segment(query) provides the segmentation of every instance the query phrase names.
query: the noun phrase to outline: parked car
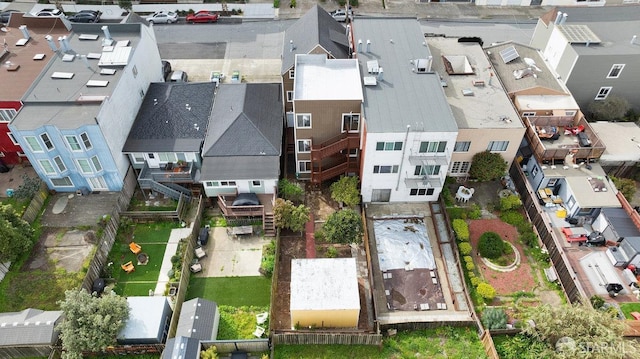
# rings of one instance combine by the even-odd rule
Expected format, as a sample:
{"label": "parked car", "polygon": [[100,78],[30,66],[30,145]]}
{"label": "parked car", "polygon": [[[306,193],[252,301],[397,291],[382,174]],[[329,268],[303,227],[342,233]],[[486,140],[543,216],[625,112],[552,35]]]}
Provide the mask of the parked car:
{"label": "parked car", "polygon": [[160,11],[146,17],[147,21],[152,24],[157,23],[169,23],[167,24],[176,23],[178,20],[178,14],[174,12],[170,11],[168,12],[164,11]]}
{"label": "parked car", "polygon": [[188,15],[186,18],[187,23],[208,23],[217,22],[219,17],[218,14],[209,12],[203,10],[203,11],[196,12],[198,13]]}
{"label": "parked car", "polygon": [[0,23],[5,24],[7,24],[9,21],[11,14],[11,13],[15,12],[19,12],[21,11],[8,9],[1,12],[0,13]]}
{"label": "parked car", "polygon": [[179,70],[172,72],[169,79],[169,82],[188,82],[188,76],[186,72]]}
{"label": "parked car", "polygon": [[172,68],[171,64],[167,61],[163,60],[162,63],[163,79],[166,81],[168,81],[170,73],[171,73],[172,69]]}
{"label": "parked car", "polygon": [[348,15],[348,16],[344,9],[338,9],[336,10],[335,10],[330,13],[331,15],[336,21],[341,22],[346,22],[348,17],[350,19],[353,18],[353,11],[349,8]]}
{"label": "parked car", "polygon": [[78,11],[78,15],[80,13],[89,13],[94,15],[99,22],[102,12],[98,10],[93,10],[85,9],[83,10]]}
{"label": "parked car", "polygon": [[47,9],[43,9],[36,13],[36,16],[41,17],[65,17],[64,13],[58,9],[49,8]]}
{"label": "parked car", "polygon": [[83,11],[79,12],[74,15],[68,17],[67,19],[72,22],[85,23],[95,23],[99,21],[100,17],[100,12],[96,12],[89,10],[87,11]]}

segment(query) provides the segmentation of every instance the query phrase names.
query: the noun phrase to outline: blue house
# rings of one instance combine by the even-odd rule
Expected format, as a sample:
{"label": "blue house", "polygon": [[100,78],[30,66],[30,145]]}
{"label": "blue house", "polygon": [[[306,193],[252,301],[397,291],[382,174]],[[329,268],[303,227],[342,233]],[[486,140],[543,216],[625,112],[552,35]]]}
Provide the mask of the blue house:
{"label": "blue house", "polygon": [[112,24],[105,26],[90,24],[76,24],[71,34],[56,40],[45,36],[34,41],[48,41],[51,49],[43,57],[48,63],[22,99],[24,105],[8,126],[41,178],[50,189],[62,192],[89,191],[120,191],[130,165],[126,156],[122,154],[122,148],[150,83],[156,81],[162,81],[161,62],[153,29],[147,25],[135,24]]}

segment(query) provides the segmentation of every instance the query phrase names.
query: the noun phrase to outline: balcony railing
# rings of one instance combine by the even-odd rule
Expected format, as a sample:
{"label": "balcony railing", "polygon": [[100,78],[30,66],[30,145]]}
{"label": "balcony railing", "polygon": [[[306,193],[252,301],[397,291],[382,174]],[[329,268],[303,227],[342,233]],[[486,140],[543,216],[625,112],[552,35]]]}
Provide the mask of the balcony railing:
{"label": "balcony railing", "polygon": [[[584,117],[577,121],[573,121],[573,117],[569,116],[546,116],[544,117],[524,117],[523,122],[526,127],[526,131],[525,135],[530,145],[530,147],[537,160],[541,162],[556,161],[563,161],[568,154],[573,153],[573,158],[586,160],[593,159],[598,159],[604,152],[606,148],[602,141],[593,130]],[[583,131],[589,140],[591,146],[582,146],[578,140],[566,143],[560,139],[556,141],[543,141],[539,136],[536,130],[536,126],[555,126],[562,135],[566,127],[581,126],[585,126]]]}
{"label": "balcony railing", "polygon": [[430,188],[438,188],[443,186],[443,180],[438,176],[423,176],[419,177],[407,177],[404,179],[405,185],[409,188],[420,188],[426,186]]}
{"label": "balcony railing", "polygon": [[345,150],[359,148],[360,138],[358,133],[345,133],[328,140],[318,146],[312,146],[311,153],[311,157],[312,161],[320,161],[323,159],[331,156]]}
{"label": "balcony railing", "polygon": [[152,180],[161,183],[190,183],[194,181],[196,170],[197,168],[194,162],[190,162],[185,166],[166,166],[159,168],[150,168],[146,162],[138,177],[138,180]]}
{"label": "balcony railing", "polygon": [[311,174],[311,179],[312,183],[318,184],[332,178],[345,174],[352,172],[358,173],[359,167],[358,162],[354,161],[352,162],[345,162],[329,168],[314,169]]}

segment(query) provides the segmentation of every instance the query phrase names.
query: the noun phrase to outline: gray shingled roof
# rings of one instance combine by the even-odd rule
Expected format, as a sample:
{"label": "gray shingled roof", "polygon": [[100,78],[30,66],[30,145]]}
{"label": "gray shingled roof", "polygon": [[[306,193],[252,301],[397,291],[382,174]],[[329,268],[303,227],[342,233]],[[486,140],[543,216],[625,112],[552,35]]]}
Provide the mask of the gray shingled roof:
{"label": "gray shingled roof", "polygon": [[636,237],[640,236],[640,232],[624,209],[620,208],[603,208],[602,211],[605,215],[610,224],[612,225],[616,232],[620,237]]}
{"label": "gray shingled roof", "polygon": [[200,349],[200,340],[195,338],[191,338],[182,336],[177,336],[174,338],[168,339],[164,350],[162,354],[161,359],[195,359],[199,357]]}
{"label": "gray shingled roof", "polygon": [[[336,21],[332,16],[316,4],[310,10],[287,29],[284,38],[281,74],[284,74],[294,66],[296,54],[306,54],[318,46],[321,46],[326,52],[331,54],[335,58],[348,58],[349,54],[348,40],[345,27]],[[294,50],[290,51],[290,42],[293,41]]]}
{"label": "gray shingled roof", "polygon": [[55,330],[55,326],[62,316],[62,311],[45,311],[30,308],[19,312],[0,313],[0,347],[7,346],[52,345],[57,339],[57,335]]}
{"label": "gray shingled roof", "polygon": [[412,71],[412,60],[427,59],[430,54],[429,48],[424,45],[425,39],[417,19],[359,18],[353,24],[356,43],[360,40],[364,43],[371,41],[370,52],[366,52],[366,45],[362,45],[361,52],[357,56],[363,77],[374,76],[367,73],[367,61],[377,60],[379,65],[383,70],[383,79],[374,86],[364,86],[365,99],[364,104],[368,132],[372,133],[405,132],[409,124],[412,131],[447,132],[457,132],[457,125],[441,85],[439,77],[436,73],[418,74]]}
{"label": "gray shingled roof", "polygon": [[[281,153],[283,126],[283,111],[280,84],[223,84],[219,87],[211,116],[207,134],[202,152],[203,160],[201,171],[201,178],[206,180],[213,179],[254,179],[273,178],[274,173],[279,175],[279,158]],[[277,163],[273,169],[272,163]],[[233,162],[229,164],[231,157]]]}
{"label": "gray shingled roof", "polygon": [[123,149],[124,153],[137,152],[198,152],[205,137],[213,103],[215,83],[151,83]]}
{"label": "gray shingled roof", "polygon": [[201,340],[215,340],[217,336],[216,319],[218,312],[216,303],[202,298],[195,298],[185,302],[182,305],[176,333],[176,337],[181,336],[195,338]]}
{"label": "gray shingled roof", "polygon": [[[529,46],[510,41],[487,47],[484,49],[489,52],[488,56],[497,74],[508,93],[515,93],[523,90],[537,88],[546,88],[553,91],[556,91],[559,95],[568,93],[559,82],[551,71],[538,50]],[[517,80],[513,74],[515,70],[520,70],[531,67],[525,63],[524,58],[529,58],[534,60],[536,65],[541,71],[534,71],[536,76],[528,76]],[[515,48],[519,57],[505,64],[499,52],[512,46]]]}

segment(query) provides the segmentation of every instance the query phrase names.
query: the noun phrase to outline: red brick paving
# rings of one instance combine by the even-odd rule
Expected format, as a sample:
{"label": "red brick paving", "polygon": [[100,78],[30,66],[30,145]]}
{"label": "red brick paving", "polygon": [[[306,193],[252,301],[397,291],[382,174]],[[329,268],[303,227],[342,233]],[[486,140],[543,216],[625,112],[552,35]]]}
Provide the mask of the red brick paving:
{"label": "red brick paving", "polygon": [[[517,229],[513,226],[503,222],[498,219],[469,220],[470,240],[474,250],[473,254],[476,266],[485,280],[495,288],[497,295],[507,295],[519,291],[533,291],[536,284],[526,257],[521,246],[517,241],[518,235]],[[521,263],[518,268],[510,272],[499,272],[483,266],[482,262],[476,251],[479,238],[482,234],[491,231],[499,234],[501,238],[510,242],[520,251]]]}
{"label": "red brick paving", "polygon": [[314,231],[314,217],[311,213],[310,219],[305,225],[306,250],[306,258],[316,258],[316,251]]}

